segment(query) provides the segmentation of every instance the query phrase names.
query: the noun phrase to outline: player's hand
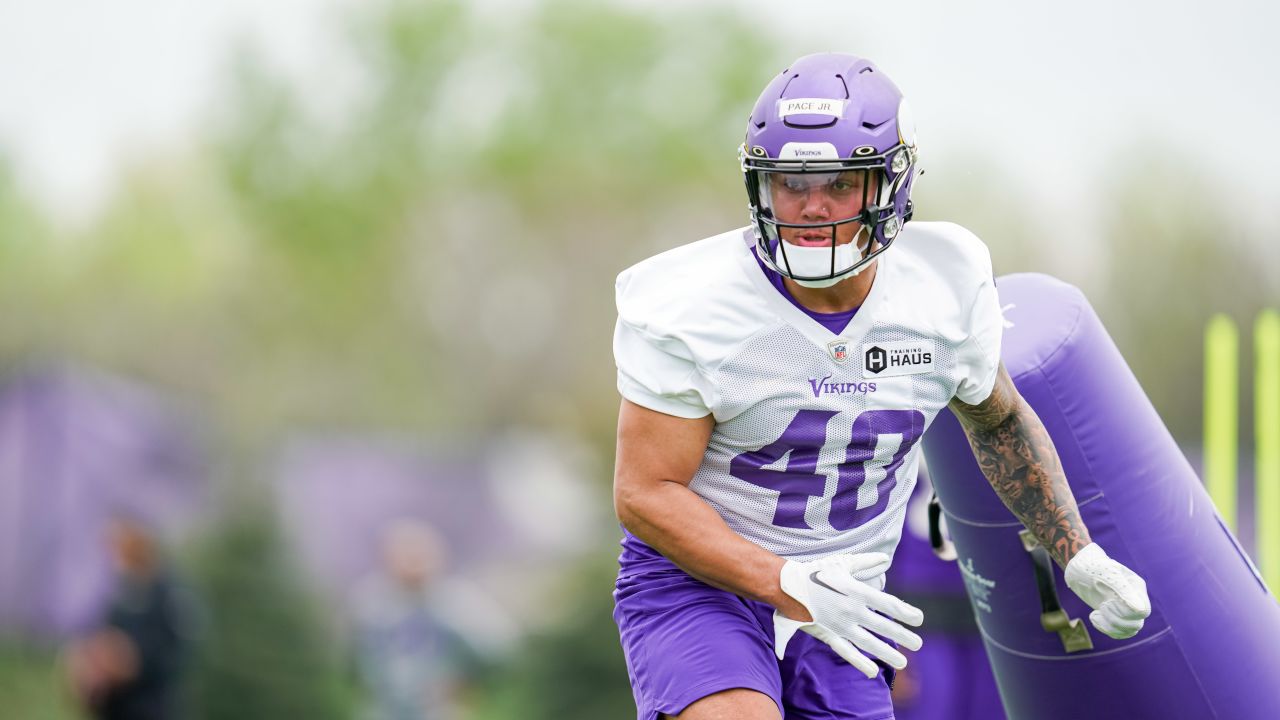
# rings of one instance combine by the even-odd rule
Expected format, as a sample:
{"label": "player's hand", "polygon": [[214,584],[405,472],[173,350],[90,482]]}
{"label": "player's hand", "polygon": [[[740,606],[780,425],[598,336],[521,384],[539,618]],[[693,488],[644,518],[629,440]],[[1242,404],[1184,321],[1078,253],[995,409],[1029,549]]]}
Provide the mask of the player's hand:
{"label": "player's hand", "polygon": [[1150,615],[1151,607],[1144,580],[1130,569],[1110,558],[1097,543],[1091,543],[1076,554],[1066,566],[1064,575],[1067,586],[1095,610],[1090,614],[1090,621],[1098,630],[1115,639],[1124,639],[1134,636],[1143,626],[1145,618]]}
{"label": "player's hand", "polygon": [[872,632],[915,651],[922,646],[922,638],[899,623],[919,626],[923,620],[922,611],[883,591],[883,574],[890,564],[890,558],[882,553],[849,553],[811,561],[787,561],[780,572],[781,589],[805,607],[814,620],[808,622],[795,620],[775,611],[775,648],[778,659],[783,658],[787,644],[797,630],[804,631],[832,647],[835,652],[870,678],[879,674],[879,668],[864,652],[897,669],[905,668],[907,658]]}

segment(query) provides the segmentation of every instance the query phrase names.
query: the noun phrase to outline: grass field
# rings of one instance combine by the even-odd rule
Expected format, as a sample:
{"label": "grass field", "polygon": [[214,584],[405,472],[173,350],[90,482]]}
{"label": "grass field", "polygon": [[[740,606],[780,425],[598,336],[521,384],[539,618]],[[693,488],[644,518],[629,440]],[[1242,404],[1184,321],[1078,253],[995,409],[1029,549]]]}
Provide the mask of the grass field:
{"label": "grass field", "polygon": [[25,720],[71,720],[80,717],[61,685],[61,679],[56,671],[56,655],[47,651],[28,650],[10,645],[0,645],[0,715]]}

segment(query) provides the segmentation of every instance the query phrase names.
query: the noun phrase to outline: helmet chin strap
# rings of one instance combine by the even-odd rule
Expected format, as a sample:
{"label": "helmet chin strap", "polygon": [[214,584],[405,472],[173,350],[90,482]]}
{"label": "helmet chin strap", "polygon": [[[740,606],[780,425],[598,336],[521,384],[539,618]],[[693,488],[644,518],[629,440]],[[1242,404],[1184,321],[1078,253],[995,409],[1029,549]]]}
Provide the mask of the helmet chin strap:
{"label": "helmet chin strap", "polygon": [[[786,243],[785,260],[781,257],[774,258],[780,267],[786,267],[792,275],[791,279],[799,285],[810,288],[823,288],[830,287],[859,274],[871,264],[865,264],[851,271],[828,278],[806,280],[798,279],[794,275],[812,276],[831,272],[833,252],[835,256],[835,265],[839,274],[839,267],[851,267],[861,261],[866,255],[871,246],[870,235],[867,227],[863,225],[850,243],[835,246],[809,247]],[[863,246],[857,241],[867,232],[867,242]],[[784,250],[780,249],[777,254],[781,255]]]}

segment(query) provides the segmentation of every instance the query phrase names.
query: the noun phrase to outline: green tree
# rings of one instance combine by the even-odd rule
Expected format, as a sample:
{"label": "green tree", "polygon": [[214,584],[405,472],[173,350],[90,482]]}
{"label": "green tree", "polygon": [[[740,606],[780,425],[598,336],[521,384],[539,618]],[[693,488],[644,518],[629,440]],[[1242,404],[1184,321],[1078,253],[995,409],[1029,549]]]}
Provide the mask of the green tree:
{"label": "green tree", "polygon": [[315,600],[306,591],[284,547],[271,512],[261,501],[240,501],[212,535],[197,567],[207,620],[202,630],[193,681],[193,716],[205,720],[243,720],[249,718],[344,718],[351,712],[339,661]]}

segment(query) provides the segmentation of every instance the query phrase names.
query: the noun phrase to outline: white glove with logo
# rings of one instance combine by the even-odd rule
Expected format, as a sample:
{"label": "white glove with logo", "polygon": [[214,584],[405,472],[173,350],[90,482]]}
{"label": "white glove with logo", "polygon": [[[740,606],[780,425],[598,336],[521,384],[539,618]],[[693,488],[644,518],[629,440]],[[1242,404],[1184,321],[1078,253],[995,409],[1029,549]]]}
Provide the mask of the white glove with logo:
{"label": "white glove with logo", "polygon": [[922,611],[881,590],[890,558],[882,553],[850,553],[809,561],[786,561],[780,573],[781,590],[803,605],[814,619],[810,623],[794,620],[774,611],[775,648],[778,659],[782,659],[787,645],[798,629],[831,646],[836,653],[870,678],[880,673],[877,665],[862,653],[859,649],[898,669],[906,667],[906,657],[871,632],[876,633],[914,651],[921,647],[923,640],[898,622],[919,626],[923,620]]}
{"label": "white glove with logo", "polygon": [[1098,630],[1115,639],[1123,639],[1131,637],[1141,630],[1145,618],[1150,615],[1151,607],[1144,580],[1125,566],[1110,558],[1097,543],[1091,543],[1077,553],[1065,567],[1064,578],[1071,590],[1095,610],[1090,615],[1091,622]]}

